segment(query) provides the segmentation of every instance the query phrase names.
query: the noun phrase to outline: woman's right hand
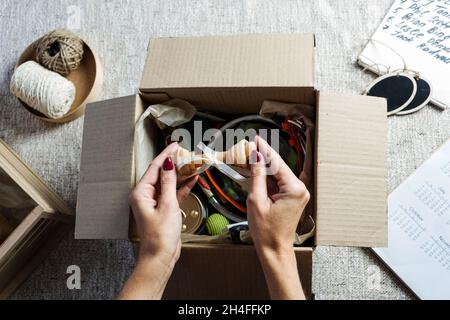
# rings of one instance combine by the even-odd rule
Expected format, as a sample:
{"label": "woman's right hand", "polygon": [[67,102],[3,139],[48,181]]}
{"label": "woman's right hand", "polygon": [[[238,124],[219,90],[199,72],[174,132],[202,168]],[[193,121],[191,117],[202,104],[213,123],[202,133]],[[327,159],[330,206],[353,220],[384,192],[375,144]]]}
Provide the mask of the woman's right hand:
{"label": "woman's right hand", "polygon": [[[302,214],[309,200],[310,196],[308,191],[303,183],[297,178],[278,153],[273,150],[264,139],[256,136],[257,152],[258,157],[253,156],[254,159],[259,158],[260,161],[252,161],[256,163],[251,165],[252,173],[249,194],[247,201],[248,213],[248,217],[252,238],[256,246],[262,249],[280,250],[288,248],[292,248],[296,230]],[[269,169],[265,164],[270,164]],[[268,182],[272,188],[268,187]]]}
{"label": "woman's right hand", "polygon": [[[310,198],[309,193],[304,185],[294,174],[278,153],[273,150],[265,140],[257,136],[255,141],[257,150],[253,151],[252,157],[250,186],[247,200],[248,218],[250,233],[265,273],[271,297],[275,299],[302,299],[304,296],[298,274],[296,261],[293,246],[296,230],[302,214]],[[265,166],[270,163],[270,167]]]}

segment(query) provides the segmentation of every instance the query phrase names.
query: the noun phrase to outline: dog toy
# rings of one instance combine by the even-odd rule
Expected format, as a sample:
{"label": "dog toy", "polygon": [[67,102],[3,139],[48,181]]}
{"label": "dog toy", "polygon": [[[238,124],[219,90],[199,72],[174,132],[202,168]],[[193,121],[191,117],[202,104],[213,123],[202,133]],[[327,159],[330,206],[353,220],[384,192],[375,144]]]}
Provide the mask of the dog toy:
{"label": "dog toy", "polygon": [[207,230],[209,235],[216,236],[222,234],[223,230],[230,224],[227,218],[221,214],[217,213],[215,213],[208,217],[206,224]]}

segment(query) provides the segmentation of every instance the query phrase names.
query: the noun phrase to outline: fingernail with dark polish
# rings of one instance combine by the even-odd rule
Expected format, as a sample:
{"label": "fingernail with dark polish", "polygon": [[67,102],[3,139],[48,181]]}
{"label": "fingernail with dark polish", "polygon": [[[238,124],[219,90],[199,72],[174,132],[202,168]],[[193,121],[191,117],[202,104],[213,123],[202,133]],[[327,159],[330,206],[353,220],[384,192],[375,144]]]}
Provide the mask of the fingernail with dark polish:
{"label": "fingernail with dark polish", "polygon": [[255,163],[259,163],[261,159],[260,160],[260,156],[259,153],[255,150],[253,150],[251,156],[252,162]]}
{"label": "fingernail with dark polish", "polygon": [[163,170],[166,171],[170,171],[174,169],[174,164],[171,158],[169,156],[164,162],[163,166]]}

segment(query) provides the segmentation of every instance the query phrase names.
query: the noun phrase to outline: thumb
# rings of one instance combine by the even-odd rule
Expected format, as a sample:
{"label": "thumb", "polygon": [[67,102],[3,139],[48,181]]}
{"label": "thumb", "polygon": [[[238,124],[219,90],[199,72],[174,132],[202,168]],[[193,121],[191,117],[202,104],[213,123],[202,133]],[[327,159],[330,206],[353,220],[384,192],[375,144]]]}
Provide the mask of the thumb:
{"label": "thumb", "polygon": [[249,191],[249,197],[255,200],[261,201],[265,201],[268,197],[267,186],[267,180],[265,163],[262,154],[253,149],[250,159],[250,163],[251,173]]}
{"label": "thumb", "polygon": [[177,174],[176,176],[175,167],[173,161],[169,156],[164,162],[161,169],[160,176],[160,197],[158,203],[158,208],[165,208],[175,206],[173,205],[178,204],[176,194]]}

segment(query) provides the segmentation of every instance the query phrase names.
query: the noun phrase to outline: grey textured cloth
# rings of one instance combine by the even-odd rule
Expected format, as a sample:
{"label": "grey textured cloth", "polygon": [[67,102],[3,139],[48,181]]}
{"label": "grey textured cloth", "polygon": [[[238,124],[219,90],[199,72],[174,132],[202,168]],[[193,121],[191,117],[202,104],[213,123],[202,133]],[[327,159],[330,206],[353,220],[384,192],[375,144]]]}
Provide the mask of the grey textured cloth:
{"label": "grey textured cloth", "polygon": [[[74,208],[76,200],[83,122],[82,118],[64,125],[54,125],[41,122],[24,110],[9,92],[9,82],[16,59],[24,48],[38,37],[57,27],[71,27],[97,50],[104,66],[105,79],[102,99],[117,97],[136,92],[145,60],[147,44],[151,36],[225,35],[243,33],[290,33],[314,32],[317,37],[317,87],[326,92],[360,93],[374,76],[363,73],[355,64],[356,57],[365,42],[375,30],[390,6],[392,0],[340,0],[290,1],[286,0],[218,1],[183,0],[173,1],[124,1],[112,0],[82,1],[24,1],[2,0],[0,4],[1,47],[0,52],[0,137],[13,147],[26,162],[32,167]],[[13,298],[36,299],[107,299],[115,296],[132,269],[134,261],[132,245],[124,241],[75,241],[70,233],[59,246],[15,294]],[[413,297],[377,259],[368,249],[320,247],[314,253],[313,290],[317,299],[404,299]],[[389,186],[391,191],[421,164],[439,146],[449,137],[450,119],[449,112],[441,113],[431,107],[427,107],[417,114],[390,119]],[[66,269],[71,264],[79,265],[82,273],[82,289],[70,291],[66,286]]]}

